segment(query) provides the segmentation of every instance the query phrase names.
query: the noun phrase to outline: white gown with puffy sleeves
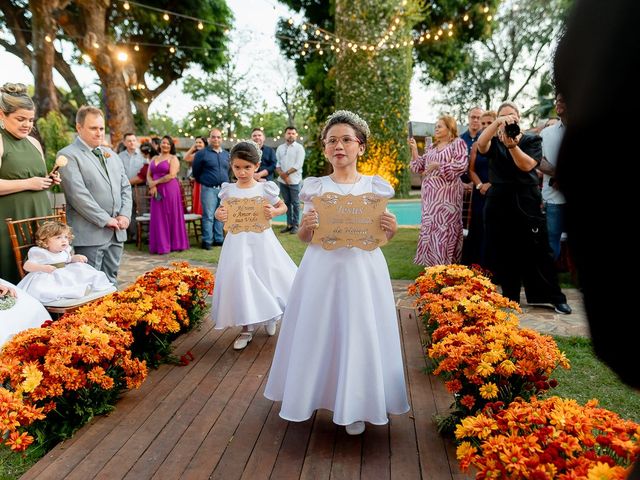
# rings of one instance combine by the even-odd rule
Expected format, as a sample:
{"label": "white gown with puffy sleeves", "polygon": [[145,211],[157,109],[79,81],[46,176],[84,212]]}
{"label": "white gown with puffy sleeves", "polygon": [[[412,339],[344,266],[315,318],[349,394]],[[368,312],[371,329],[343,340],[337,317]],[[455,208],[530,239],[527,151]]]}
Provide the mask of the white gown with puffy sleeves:
{"label": "white gown with puffy sleeves", "polygon": [[[275,353],[264,396],[275,401],[282,401],[280,417],[292,421],[303,421],[311,417],[315,409],[333,410],[333,422],[343,426],[360,420],[380,425],[388,423],[387,414],[401,414],[409,411],[394,296],[387,264],[381,249],[367,251],[356,248],[345,248],[329,251],[310,243],[301,262],[283,319]],[[306,178],[300,196],[305,203],[305,212],[312,208],[311,199],[326,192],[357,195],[370,192],[389,198],[395,194],[392,188],[381,176],[362,176],[353,188],[335,184],[330,177]]]}
{"label": "white gown with puffy sleeves", "polygon": [[[221,251],[217,269],[212,304],[212,315],[216,329],[237,326],[253,325],[279,319],[282,315],[288,302],[289,295],[297,267],[279,242],[272,229],[270,228],[261,232],[227,232]],[[279,200],[279,189],[274,182],[259,182],[253,187],[245,189],[238,188],[235,183],[223,183],[219,195],[220,200],[224,200],[231,197],[240,198],[264,197],[270,204],[275,205]]]}

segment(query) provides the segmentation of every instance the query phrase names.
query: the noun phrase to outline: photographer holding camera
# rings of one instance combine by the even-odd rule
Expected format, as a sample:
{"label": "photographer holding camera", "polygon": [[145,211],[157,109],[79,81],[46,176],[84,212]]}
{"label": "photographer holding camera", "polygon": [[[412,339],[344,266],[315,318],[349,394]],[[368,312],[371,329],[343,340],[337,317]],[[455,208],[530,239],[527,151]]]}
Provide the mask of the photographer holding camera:
{"label": "photographer holding camera", "polygon": [[519,303],[521,286],[524,285],[527,302],[531,304],[552,304],[558,313],[570,314],[571,310],[559,286],[551,249],[548,241],[546,220],[541,208],[542,201],[536,169],[542,157],[541,137],[535,135],[523,134],[518,124],[520,118],[517,106],[509,101],[499,106],[497,119],[484,129],[477,142],[479,152],[489,158],[489,181],[492,187],[487,191],[484,215],[487,265],[494,274],[496,283],[501,285],[503,295]]}

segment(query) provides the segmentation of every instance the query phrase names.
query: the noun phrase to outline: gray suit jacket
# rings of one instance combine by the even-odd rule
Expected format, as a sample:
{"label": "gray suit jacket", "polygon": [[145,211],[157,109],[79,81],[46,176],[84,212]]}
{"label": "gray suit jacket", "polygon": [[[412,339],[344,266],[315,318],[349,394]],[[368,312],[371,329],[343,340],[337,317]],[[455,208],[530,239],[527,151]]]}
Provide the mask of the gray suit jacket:
{"label": "gray suit jacket", "polygon": [[[75,237],[73,243],[78,246],[87,246],[102,245],[108,242],[112,237],[114,230],[105,226],[110,219],[120,215],[131,218],[132,204],[131,188],[121,160],[112,149],[100,147],[107,157],[105,161],[107,172],[103,169],[100,161],[80,139],[76,138],[72,144],[59,151],[56,155],[64,155],[68,160],[67,165],[61,169],[62,184],[67,205],[67,218],[69,225],[73,228]],[[126,230],[116,230],[116,239],[122,243],[127,239]]]}

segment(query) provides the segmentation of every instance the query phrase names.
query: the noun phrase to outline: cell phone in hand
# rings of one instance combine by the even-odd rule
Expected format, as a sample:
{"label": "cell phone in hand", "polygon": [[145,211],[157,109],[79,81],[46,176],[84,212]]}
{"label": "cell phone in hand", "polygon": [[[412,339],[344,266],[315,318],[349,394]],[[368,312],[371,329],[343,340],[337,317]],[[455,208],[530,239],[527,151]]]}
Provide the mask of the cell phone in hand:
{"label": "cell phone in hand", "polygon": [[412,123],[410,120],[408,123],[407,121],[408,131],[408,137],[411,138],[413,137],[413,132]]}

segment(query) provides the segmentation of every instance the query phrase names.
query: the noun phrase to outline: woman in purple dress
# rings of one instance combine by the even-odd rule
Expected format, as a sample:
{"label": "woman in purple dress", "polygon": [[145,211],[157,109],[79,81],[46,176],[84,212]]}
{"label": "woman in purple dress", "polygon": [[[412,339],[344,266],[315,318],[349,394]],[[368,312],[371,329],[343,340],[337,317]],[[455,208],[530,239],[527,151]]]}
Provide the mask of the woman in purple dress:
{"label": "woman in purple dress", "polygon": [[150,253],[161,254],[166,254],[172,251],[180,251],[190,248],[184,218],[184,209],[179,181],[176,177],[180,167],[179,161],[175,155],[175,148],[172,138],[164,135],[160,143],[160,153],[151,160],[147,174],[147,182],[151,196],[150,205],[149,240],[149,247]]}
{"label": "woman in purple dress", "polygon": [[442,265],[458,263],[461,258],[463,239],[462,213],[463,187],[460,177],[467,169],[468,159],[466,143],[458,136],[455,118],[448,116],[443,116],[438,119],[434,131],[434,143],[427,148],[423,156],[419,156],[415,139],[410,137],[409,142],[412,155],[411,170],[422,175],[422,218],[417,250],[414,263],[427,266]]}

